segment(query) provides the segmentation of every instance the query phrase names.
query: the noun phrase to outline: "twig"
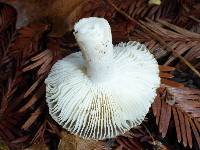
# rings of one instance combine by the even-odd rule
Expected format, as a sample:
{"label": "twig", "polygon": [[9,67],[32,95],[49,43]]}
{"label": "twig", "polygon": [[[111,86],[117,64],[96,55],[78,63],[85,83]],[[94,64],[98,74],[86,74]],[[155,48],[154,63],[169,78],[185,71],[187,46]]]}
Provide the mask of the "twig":
{"label": "twig", "polygon": [[151,138],[154,146],[155,144],[156,143],[154,138],[150,131],[149,130],[146,126],[147,125],[142,124],[145,129]]}
{"label": "twig", "polygon": [[189,18],[190,18],[197,22],[198,23],[200,23],[200,19],[197,18],[193,16],[189,16]]}
{"label": "twig", "polygon": [[162,45],[163,45],[164,49],[165,47],[167,51],[172,52],[174,56],[178,58],[190,68],[200,79],[200,72],[189,62],[183,57],[180,55],[171,47],[161,38],[155,33],[151,30],[146,27],[141,21],[138,21],[133,18],[125,12],[120,9],[116,6],[115,5],[111,0],[107,0],[108,3],[118,12],[127,18],[131,21],[137,24],[145,31],[150,34],[150,36],[156,40]]}

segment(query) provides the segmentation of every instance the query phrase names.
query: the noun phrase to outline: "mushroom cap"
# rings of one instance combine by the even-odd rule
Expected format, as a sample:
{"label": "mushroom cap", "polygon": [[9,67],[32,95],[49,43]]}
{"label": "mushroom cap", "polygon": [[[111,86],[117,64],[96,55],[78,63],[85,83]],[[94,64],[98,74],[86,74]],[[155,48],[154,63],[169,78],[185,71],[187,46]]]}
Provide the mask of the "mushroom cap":
{"label": "mushroom cap", "polygon": [[126,43],[120,43],[113,48],[113,68],[112,78],[104,82],[94,83],[87,75],[84,59],[81,52],[77,52],[67,56],[61,60],[57,61],[53,66],[48,76],[45,81],[46,85],[46,100],[49,108],[49,112],[53,119],[64,128],[74,134],[78,135],[83,138],[100,140],[114,137],[121,134],[138,125],[143,121],[145,116],[148,112],[151,104],[154,100],[156,96],[156,90],[160,85],[159,71],[158,64],[153,55],[149,52],[145,46],[137,42],[130,42]]}

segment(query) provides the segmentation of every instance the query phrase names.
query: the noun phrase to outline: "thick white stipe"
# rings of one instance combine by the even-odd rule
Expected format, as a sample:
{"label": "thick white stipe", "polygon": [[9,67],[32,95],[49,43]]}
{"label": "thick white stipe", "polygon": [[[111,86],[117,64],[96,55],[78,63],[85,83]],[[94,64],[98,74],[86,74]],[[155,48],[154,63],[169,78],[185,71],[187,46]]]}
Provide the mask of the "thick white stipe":
{"label": "thick white stipe", "polygon": [[76,39],[78,43],[84,58],[85,64],[86,69],[88,77],[94,82],[104,82],[112,78],[112,73],[114,72],[113,63],[113,48],[111,31],[110,27],[108,23],[105,19],[101,18],[91,17],[90,19],[86,18],[82,19],[77,23],[75,24],[74,29],[74,34]]}

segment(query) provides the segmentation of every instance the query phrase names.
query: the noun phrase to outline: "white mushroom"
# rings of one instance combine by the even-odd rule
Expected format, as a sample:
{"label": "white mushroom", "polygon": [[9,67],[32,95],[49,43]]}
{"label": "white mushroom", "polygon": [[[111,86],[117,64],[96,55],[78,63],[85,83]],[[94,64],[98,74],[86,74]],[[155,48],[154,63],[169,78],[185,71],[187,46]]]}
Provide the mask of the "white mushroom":
{"label": "white mushroom", "polygon": [[74,34],[80,48],[81,52],[74,53],[56,62],[53,66],[45,82],[46,84],[46,99],[49,109],[50,114],[55,121],[72,133],[78,135],[83,138],[92,139],[102,139],[114,137],[125,132],[131,128],[136,126],[141,123],[148,112],[151,104],[153,102],[156,95],[156,90],[160,85],[159,71],[157,62],[145,46],[137,42],[121,43],[113,47],[111,31],[109,24],[104,18],[91,17],[89,18],[84,18],[75,24],[74,29]]}

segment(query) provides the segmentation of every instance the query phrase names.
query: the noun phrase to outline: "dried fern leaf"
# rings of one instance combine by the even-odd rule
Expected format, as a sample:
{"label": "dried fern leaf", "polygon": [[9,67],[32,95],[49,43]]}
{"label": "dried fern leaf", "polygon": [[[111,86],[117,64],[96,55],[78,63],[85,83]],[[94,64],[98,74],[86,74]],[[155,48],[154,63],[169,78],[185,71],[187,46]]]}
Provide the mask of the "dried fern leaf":
{"label": "dried fern leaf", "polygon": [[[184,87],[177,87],[179,88],[171,87],[166,87],[167,91],[163,92],[161,92],[158,96],[162,97],[156,99],[155,104],[152,105],[153,111],[157,121],[156,123],[159,125],[159,130],[162,134],[163,137],[165,137],[169,123],[171,120],[170,113],[171,115],[170,111],[172,108],[172,114],[175,124],[176,131],[177,137],[178,142],[182,142],[185,147],[188,146],[192,149],[192,132],[195,136],[195,138],[198,144],[199,137],[196,135],[199,135],[199,125],[200,119],[199,121],[200,115],[200,111],[199,113],[200,105],[200,90]],[[156,104],[158,104],[158,100],[162,101],[162,104],[160,109],[161,111],[160,116],[157,112]],[[167,103],[168,99],[172,99],[176,102],[175,103],[171,105]]]}
{"label": "dried fern leaf", "polygon": [[38,119],[39,116],[42,112],[42,108],[39,107],[36,111],[34,111],[24,124],[23,123],[22,129],[26,130],[34,123],[36,119]]}
{"label": "dried fern leaf", "polygon": [[45,87],[43,84],[42,86],[38,88],[38,89],[35,93],[30,99],[24,106],[20,108],[19,112],[21,112],[25,111],[38,101],[39,101],[41,97],[42,97],[45,92]]}

